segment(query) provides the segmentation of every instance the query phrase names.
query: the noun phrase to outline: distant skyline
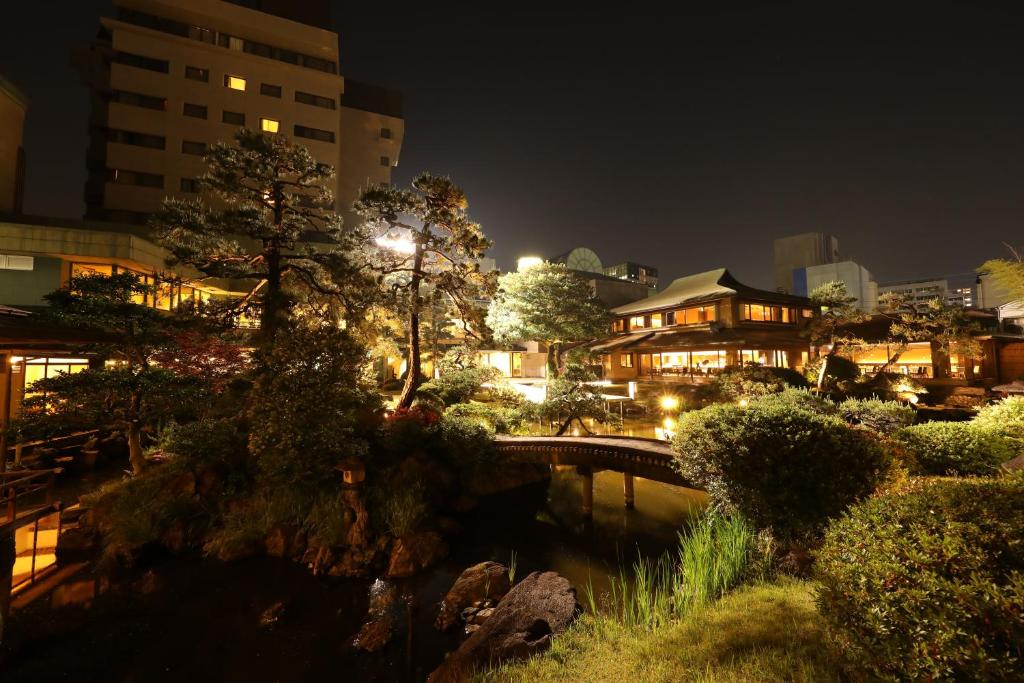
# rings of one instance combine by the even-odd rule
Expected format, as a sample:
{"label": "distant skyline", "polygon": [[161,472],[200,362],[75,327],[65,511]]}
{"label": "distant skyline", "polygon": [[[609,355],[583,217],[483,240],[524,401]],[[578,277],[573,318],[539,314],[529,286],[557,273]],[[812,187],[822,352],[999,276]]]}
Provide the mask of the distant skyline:
{"label": "distant skyline", "polygon": [[[788,234],[821,230],[839,237],[842,252],[868,267],[879,282],[965,274],[988,258],[1006,255],[1002,242],[1023,243],[1024,188],[1024,60],[1013,15],[996,6],[929,5],[927,13],[881,14],[866,6],[821,6],[813,12],[791,3],[757,4],[752,10],[708,6],[673,20],[649,8],[632,13],[592,6],[582,10],[519,5],[509,10],[409,8],[335,2],[335,24],[341,35],[342,74],[403,91],[407,133],[396,181],[404,184],[421,169],[450,175],[468,191],[472,213],[496,244],[493,256],[507,269],[523,254],[550,256],[580,245],[590,247],[608,264],[630,260],[658,267],[662,286],[683,274],[724,266],[751,286],[772,287],[772,239]],[[45,215],[80,217],[85,169],[87,98],[69,54],[89,43],[110,0],[41,1],[6,7],[0,42],[0,71],[28,94],[26,212]]]}

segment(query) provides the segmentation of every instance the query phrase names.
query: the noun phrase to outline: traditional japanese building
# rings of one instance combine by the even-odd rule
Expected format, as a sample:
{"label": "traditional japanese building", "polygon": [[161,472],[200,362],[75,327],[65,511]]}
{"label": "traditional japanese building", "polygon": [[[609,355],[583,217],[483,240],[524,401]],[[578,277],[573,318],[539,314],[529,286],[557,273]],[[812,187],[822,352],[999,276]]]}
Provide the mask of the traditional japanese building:
{"label": "traditional japanese building", "polygon": [[614,380],[661,379],[689,382],[701,381],[729,366],[748,365],[802,369],[810,357],[810,344],[803,330],[816,311],[807,298],[752,288],[739,282],[726,269],[722,268],[677,279],[659,294],[615,308],[612,336],[592,345],[592,350],[602,355],[605,378]]}

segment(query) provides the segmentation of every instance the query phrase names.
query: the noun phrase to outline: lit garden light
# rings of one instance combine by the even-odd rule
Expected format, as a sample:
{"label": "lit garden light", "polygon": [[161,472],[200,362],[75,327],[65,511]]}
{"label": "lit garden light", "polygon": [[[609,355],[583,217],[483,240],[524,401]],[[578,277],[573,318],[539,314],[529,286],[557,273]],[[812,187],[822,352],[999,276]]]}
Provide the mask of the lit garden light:
{"label": "lit garden light", "polygon": [[749,400],[745,397],[738,399],[738,405],[743,408],[747,408],[749,404]]}
{"label": "lit garden light", "polygon": [[660,398],[660,407],[665,411],[673,411],[679,408],[680,402],[676,396],[670,395],[665,395]]}
{"label": "lit garden light", "polygon": [[535,256],[522,256],[517,261],[517,270],[521,272],[543,264],[543,259]]}

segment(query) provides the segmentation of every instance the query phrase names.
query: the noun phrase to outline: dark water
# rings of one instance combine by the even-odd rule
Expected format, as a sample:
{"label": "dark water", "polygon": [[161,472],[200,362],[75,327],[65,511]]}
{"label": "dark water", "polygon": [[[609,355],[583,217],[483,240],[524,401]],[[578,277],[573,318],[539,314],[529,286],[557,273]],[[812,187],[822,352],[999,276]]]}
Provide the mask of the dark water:
{"label": "dark water", "polygon": [[[535,570],[555,570],[567,576],[580,590],[589,580],[598,592],[606,589],[609,573],[617,573],[620,562],[631,563],[639,554],[652,557],[675,545],[677,531],[704,503],[704,494],[637,479],[635,511],[626,511],[622,504],[621,474],[596,474],[593,523],[584,523],[581,514],[579,481],[571,472],[558,472],[549,483],[491,498],[463,520],[465,532],[452,539],[452,555],[446,562],[412,579],[395,582],[400,594],[410,599],[411,629],[404,616],[391,643],[375,654],[356,653],[350,643],[367,615],[369,579],[354,580],[313,577],[302,565],[263,558],[227,564],[185,558],[157,565],[143,581],[148,590],[103,584],[86,574],[15,614],[13,648],[5,657],[2,681],[76,680],[129,681],[421,681],[459,642],[458,634],[440,634],[432,626],[440,600],[464,567],[487,559],[508,563],[515,552],[518,579]],[[261,627],[260,617],[268,607],[283,601],[285,610],[276,625]],[[97,589],[102,594],[88,605],[54,606],[89,594]]]}

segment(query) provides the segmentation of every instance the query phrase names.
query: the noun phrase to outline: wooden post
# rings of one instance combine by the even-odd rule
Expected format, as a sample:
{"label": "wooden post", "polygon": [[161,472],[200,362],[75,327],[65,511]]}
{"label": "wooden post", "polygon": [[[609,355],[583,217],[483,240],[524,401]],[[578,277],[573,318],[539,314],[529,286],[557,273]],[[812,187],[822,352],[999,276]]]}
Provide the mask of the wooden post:
{"label": "wooden post", "polygon": [[15,563],[16,553],[14,533],[13,528],[10,534],[0,534],[0,645],[4,642],[4,631],[8,624],[10,609],[10,598],[13,576],[13,567]]}
{"label": "wooden post", "polygon": [[592,518],[593,508],[593,472],[588,468],[580,468],[579,472],[582,478],[582,512],[585,518]]}
{"label": "wooden post", "polygon": [[635,505],[634,478],[632,474],[624,473],[623,476],[624,504],[626,509],[634,509]]}

